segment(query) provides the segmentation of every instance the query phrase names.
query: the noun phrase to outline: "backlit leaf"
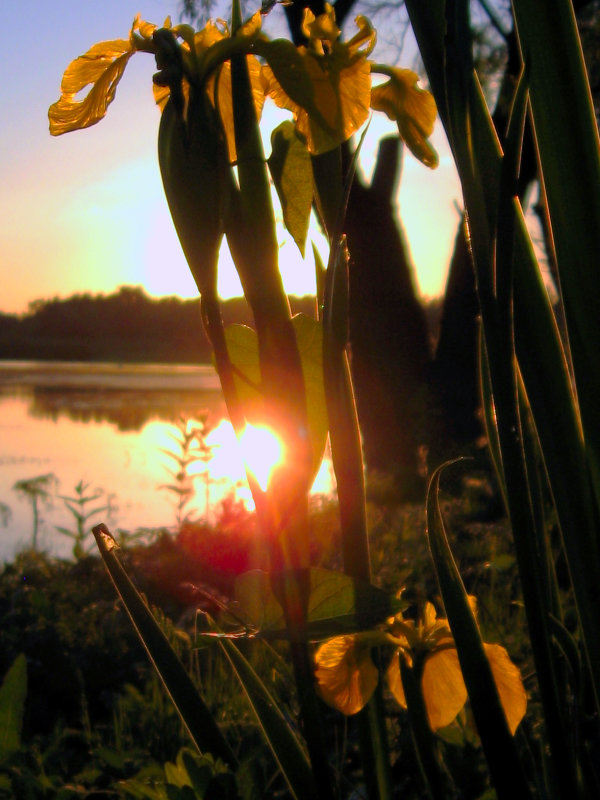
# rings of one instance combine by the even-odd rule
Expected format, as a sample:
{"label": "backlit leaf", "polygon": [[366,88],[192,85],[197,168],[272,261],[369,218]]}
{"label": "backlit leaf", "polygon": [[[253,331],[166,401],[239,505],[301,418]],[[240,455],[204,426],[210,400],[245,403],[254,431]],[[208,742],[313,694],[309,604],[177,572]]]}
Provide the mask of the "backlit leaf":
{"label": "backlit leaf", "polygon": [[[319,640],[345,633],[350,633],[371,628],[399,610],[399,602],[377,587],[362,581],[358,581],[340,572],[318,568],[310,568],[308,572],[309,580],[309,596],[307,614],[306,639]],[[268,573],[257,570],[242,575],[236,579],[234,592],[235,603],[231,610],[235,616],[256,630],[258,636],[271,640],[288,638],[282,609],[273,591]]]}
{"label": "backlit leaf", "polygon": [[272,152],[268,162],[270,170],[281,204],[286,227],[293,237],[303,257],[304,256],[313,196],[313,186],[311,160],[305,143],[298,135],[292,122],[286,120],[272,132],[271,138]]}

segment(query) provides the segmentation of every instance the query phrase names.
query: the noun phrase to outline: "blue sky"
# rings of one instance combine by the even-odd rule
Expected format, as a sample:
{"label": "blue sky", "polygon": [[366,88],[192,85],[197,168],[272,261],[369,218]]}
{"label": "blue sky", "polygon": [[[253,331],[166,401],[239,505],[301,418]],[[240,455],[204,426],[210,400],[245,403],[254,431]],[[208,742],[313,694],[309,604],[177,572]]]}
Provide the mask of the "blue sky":
{"label": "blue sky", "polygon": [[[127,37],[135,13],[159,25],[169,13],[177,20],[178,3],[159,0],[35,0],[25,5],[9,0],[2,6],[5,35],[0,57],[4,78],[0,86],[0,165],[4,188],[0,196],[0,273],[2,277],[1,311],[21,313],[35,299],[67,296],[75,292],[111,292],[120,285],[142,285],[152,295],[194,296],[196,291],[180,251],[164,198],[155,155],[159,113],[153,102],[151,80],[155,67],[151,57],[141,53],[131,60],[106,118],[95,127],[54,138],[48,134],[47,108],[58,98],[61,75],[70,61],[100,40]],[[409,155],[405,161],[399,201],[422,292],[431,296],[443,290],[447,263],[458,219],[455,205],[461,195],[439,124],[433,137],[442,157],[440,168],[432,174]],[[313,284],[313,263],[302,263],[287,235],[282,231],[281,267],[289,292],[310,291]],[[369,172],[379,135],[393,133],[394,125],[384,118],[373,123],[363,149],[363,169]],[[224,256],[220,284],[223,295],[237,292],[233,268]],[[275,123],[273,113],[265,115],[266,135]]]}

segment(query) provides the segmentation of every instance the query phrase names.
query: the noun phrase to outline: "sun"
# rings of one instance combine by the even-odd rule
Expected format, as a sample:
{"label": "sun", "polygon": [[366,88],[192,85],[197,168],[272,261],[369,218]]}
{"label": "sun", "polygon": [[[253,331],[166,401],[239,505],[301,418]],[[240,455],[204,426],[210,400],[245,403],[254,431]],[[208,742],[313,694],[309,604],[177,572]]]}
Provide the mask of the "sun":
{"label": "sun", "polygon": [[249,471],[253,474],[262,490],[266,491],[270,477],[274,469],[282,461],[284,450],[282,441],[268,426],[256,426],[248,423],[240,437],[240,445],[245,463]]}
{"label": "sun", "polygon": [[[223,418],[206,437],[206,443],[213,450],[210,465],[211,475],[216,481],[226,479],[233,484],[245,482],[246,470],[252,473],[262,490],[265,491],[274,468],[284,459],[284,447],[282,441],[269,427],[247,423],[241,436],[237,439],[230,421]],[[251,504],[251,499],[247,495],[245,499]]]}

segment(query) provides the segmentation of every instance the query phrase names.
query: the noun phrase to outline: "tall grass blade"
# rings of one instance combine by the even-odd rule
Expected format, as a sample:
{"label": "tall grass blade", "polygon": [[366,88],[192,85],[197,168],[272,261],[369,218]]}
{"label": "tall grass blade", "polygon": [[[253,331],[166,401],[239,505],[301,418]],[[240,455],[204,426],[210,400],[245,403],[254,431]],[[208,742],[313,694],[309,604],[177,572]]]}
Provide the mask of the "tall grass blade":
{"label": "tall grass blade", "polygon": [[491,775],[499,800],[532,797],[514,741],[509,729],[475,618],[471,609],[465,589],[449,545],[439,502],[439,484],[441,472],[446,465],[442,465],[433,473],[428,490],[426,509],[428,541],[447,616],[456,646],[473,713]]}
{"label": "tall grass blade", "polygon": [[[463,0],[434,4],[433,21],[429,17],[431,9],[409,0],[407,5],[428,73],[434,75],[442,95],[441,105],[463,188],[479,297],[485,346],[498,438],[506,500],[512,527],[530,634],[547,727],[556,782],[565,796],[578,793],[577,776],[564,755],[567,751],[564,720],[560,714],[562,690],[557,679],[546,602],[547,576],[541,576],[535,532],[536,512],[529,485],[518,405],[517,370],[512,313],[511,273],[514,266],[505,260],[517,254],[518,239],[522,232],[506,196],[500,197],[499,191],[508,192],[502,169],[502,153],[494,127],[471,63],[461,50],[469,46],[467,4]],[[506,233],[516,235],[515,246],[499,250],[504,263],[498,265],[496,243]],[[497,293],[497,267],[501,272],[501,291]],[[434,46],[424,40],[428,34],[434,37]],[[444,30],[441,24],[442,15],[448,27]],[[553,409],[555,414],[562,414],[561,407]],[[522,297],[519,302],[526,303],[528,298]]]}
{"label": "tall grass blade", "polygon": [[308,758],[294,731],[260,678],[235,643],[223,637],[219,643],[230,663],[248,699],[267,742],[287,782],[293,797],[299,800],[316,798],[318,794]]}
{"label": "tall grass blade", "polygon": [[174,704],[199,753],[208,752],[219,758],[234,770],[238,766],[236,758],[181,662],[172,648],[148,607],[127,575],[115,553],[116,545],[112,536],[104,524],[93,527],[93,533],[100,553],[111,578],[135,629],[150,659]]}
{"label": "tall grass blade", "polygon": [[600,697],[600,630],[597,623],[600,618],[600,598],[596,590],[600,568],[600,553],[594,532],[597,525],[596,505],[589,478],[583,434],[567,366],[557,327],[525,227],[523,216],[519,213],[515,281],[515,343],[518,362],[533,415],[569,565],[587,660],[595,688],[596,698]]}
{"label": "tall grass blade", "polygon": [[[597,410],[597,399],[600,395],[600,333],[598,267],[600,248],[600,146],[598,130],[572,4],[563,0],[515,0],[513,8],[523,59],[527,67],[536,140],[547,199],[568,329],[587,450],[591,458],[596,482],[600,476],[600,427]],[[588,534],[598,537],[598,530]]]}
{"label": "tall grass blade", "polygon": [[[330,236],[330,254],[325,280],[323,319],[323,369],[333,467],[336,478],[342,537],[342,555],[344,572],[348,575],[366,582],[370,581],[370,560],[367,530],[364,473],[360,435],[347,351],[349,338],[348,295],[348,255],[345,238],[342,234],[348,200],[360,150],[366,133],[366,129],[355,151],[345,179],[341,201],[337,209],[330,209],[330,215],[335,215],[335,222],[328,232]],[[369,794],[376,800],[387,800],[392,797],[392,789],[389,750],[381,693],[376,691],[358,717],[361,753]],[[357,597],[357,613],[360,619],[363,610]]]}

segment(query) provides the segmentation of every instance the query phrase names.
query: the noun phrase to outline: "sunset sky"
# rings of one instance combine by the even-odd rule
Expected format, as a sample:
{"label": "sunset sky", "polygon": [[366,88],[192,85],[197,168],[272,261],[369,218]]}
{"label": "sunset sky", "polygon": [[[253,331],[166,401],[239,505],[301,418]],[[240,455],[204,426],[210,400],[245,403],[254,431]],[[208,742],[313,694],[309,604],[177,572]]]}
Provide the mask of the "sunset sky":
{"label": "sunset sky", "polygon": [[[3,288],[0,311],[23,313],[31,300],[67,296],[76,292],[109,293],[121,285],[142,285],[151,296],[177,294],[186,298],[197,294],[180,250],[164,199],[156,155],[159,113],[152,100],[151,77],[156,68],[152,57],[139,53],[130,62],[105,120],[91,128],[55,138],[48,134],[47,108],[58,98],[61,75],[70,61],[100,40],[127,37],[133,17],[139,11],[144,19],[161,25],[167,14],[178,20],[178,0],[33,0],[25,6],[12,0],[3,4],[5,32],[0,58],[5,76],[0,86],[2,121],[0,128],[0,164],[3,188],[0,198],[0,260]],[[446,271],[458,220],[460,190],[440,125],[432,137],[441,157],[440,167],[433,173],[407,154],[398,201],[403,222],[409,240],[421,293],[430,297],[443,291]],[[312,258],[302,263],[289,236],[282,231],[281,268],[289,293],[301,294],[314,288]],[[362,171],[369,175],[379,136],[395,132],[395,125],[381,115],[376,115],[363,148]],[[223,297],[239,293],[233,266],[223,257],[219,285]],[[269,20],[272,29],[285,33],[281,9],[276,8]],[[265,137],[281,118],[268,109],[265,115]]]}

